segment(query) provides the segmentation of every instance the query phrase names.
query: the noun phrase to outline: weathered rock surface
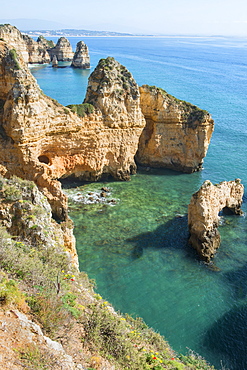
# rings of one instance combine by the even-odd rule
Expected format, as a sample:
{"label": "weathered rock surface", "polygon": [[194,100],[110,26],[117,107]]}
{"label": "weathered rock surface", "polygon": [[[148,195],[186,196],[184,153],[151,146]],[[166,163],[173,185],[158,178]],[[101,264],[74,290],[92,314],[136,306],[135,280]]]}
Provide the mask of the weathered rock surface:
{"label": "weathered rock surface", "polygon": [[1,332],[0,341],[0,368],[6,370],[20,370],[30,368],[25,361],[20,360],[21,356],[21,353],[26,353],[33,357],[32,360],[37,363],[38,367],[42,366],[42,355],[50,359],[50,366],[55,370],[79,370],[83,369],[83,365],[74,363],[72,356],[68,355],[60,343],[52,340],[43,334],[40,326],[36,323],[29,319],[27,315],[17,309],[13,309],[5,312],[0,310],[0,328]]}
{"label": "weathered rock surface", "polygon": [[60,37],[62,38],[59,38],[55,47],[48,50],[50,57],[51,61],[53,59],[54,55],[55,55],[58,61],[72,61],[74,54],[70,43],[68,39],[64,37]]}
{"label": "weathered rock surface", "polygon": [[71,66],[75,68],[87,69],[90,68],[90,59],[87,45],[82,41],[79,41],[77,44],[76,50],[74,56],[73,55],[73,60]]}
{"label": "weathered rock surface", "polygon": [[0,25],[0,38],[6,41],[10,48],[10,45],[15,49],[17,53],[21,54],[23,58],[26,63],[50,63],[50,57],[47,51],[47,47],[45,45],[44,41],[42,40],[38,42],[34,41],[30,36],[24,35],[15,27],[8,24]]}
{"label": "weathered rock surface", "polygon": [[106,173],[109,173],[115,177],[124,180],[129,179],[130,174],[135,172],[136,168],[134,157],[137,150],[139,138],[145,124],[144,118],[140,108],[140,97],[138,87],[130,72],[113,58],[108,57],[107,59],[101,59],[98,65],[89,78],[86,96],[84,103],[93,105],[100,114],[103,124],[107,129],[107,134],[106,138],[109,143],[109,147],[115,147],[115,151],[108,151],[104,165]]}
{"label": "weathered rock surface", "polygon": [[219,216],[219,212],[225,209],[234,214],[239,215],[242,213],[241,208],[242,200],[244,192],[244,186],[241,184],[239,178],[234,181],[225,181],[214,186],[210,181],[205,181],[199,190],[192,197],[188,209],[188,222],[190,234],[189,242],[197,251],[201,258],[207,262],[213,257],[220,244],[220,236],[218,228],[220,218]]}
{"label": "weathered rock surface", "polygon": [[214,127],[214,123],[208,112],[204,111],[189,103],[179,100],[168,94],[160,88],[145,85],[140,87],[141,108],[146,121],[146,126],[140,138],[139,148],[136,157],[138,164],[156,167],[163,167],[190,173],[198,170],[202,168],[203,159],[206,155],[212,133]]}

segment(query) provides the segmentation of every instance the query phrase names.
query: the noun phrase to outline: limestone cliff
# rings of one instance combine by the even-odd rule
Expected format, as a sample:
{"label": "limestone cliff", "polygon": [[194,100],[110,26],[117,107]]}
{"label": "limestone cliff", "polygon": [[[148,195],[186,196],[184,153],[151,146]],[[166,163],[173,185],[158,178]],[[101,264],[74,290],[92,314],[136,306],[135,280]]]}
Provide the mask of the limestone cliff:
{"label": "limestone cliff", "polygon": [[113,60],[102,60],[89,81],[89,86],[86,100],[94,104],[98,111],[81,117],[69,109],[64,107],[43,94],[21,57],[12,52],[4,42],[0,41],[0,163],[0,173],[8,177],[14,174],[25,179],[34,180],[49,200],[54,214],[61,219],[66,219],[67,201],[65,196],[62,192],[60,182],[56,179],[73,175],[79,178],[89,180],[96,180],[104,174],[111,175],[118,179],[126,180],[135,169],[134,156],[137,150],[140,135],[145,123],[140,109],[138,88],[129,72],[122,66]]}
{"label": "limestone cliff", "polygon": [[51,61],[53,59],[54,55],[55,55],[58,61],[72,61],[74,54],[70,43],[68,39],[64,37],[62,37],[58,39],[56,46],[48,50],[50,57]]}
{"label": "limestone cliff", "polygon": [[136,157],[138,164],[156,167],[163,167],[190,173],[201,169],[203,161],[207,151],[214,126],[214,122],[208,113],[189,103],[179,100],[168,94],[164,90],[151,86],[145,85],[140,87],[141,108],[146,121],[146,125],[141,136],[138,151]]}
{"label": "limestone cliff", "polygon": [[45,46],[44,42],[40,40],[39,42],[34,41],[30,36],[24,35],[15,27],[8,24],[0,25],[0,38],[6,41],[10,47],[10,44],[14,50],[15,49],[17,53],[21,54],[23,58],[26,63],[50,63],[50,57],[47,51],[47,47]]}
{"label": "limestone cliff", "polygon": [[75,68],[87,69],[90,68],[90,59],[87,45],[82,41],[79,41],[77,44],[76,50],[74,56],[73,55],[73,60],[71,66]]}
{"label": "limestone cliff", "polygon": [[237,215],[241,214],[241,207],[244,190],[244,188],[239,179],[234,180],[236,181],[225,181],[214,186],[210,181],[205,181],[199,190],[192,197],[188,209],[188,222],[190,234],[189,242],[197,251],[201,258],[207,262],[213,257],[220,244],[220,235],[217,229],[219,222],[219,212],[226,209],[232,213]]}

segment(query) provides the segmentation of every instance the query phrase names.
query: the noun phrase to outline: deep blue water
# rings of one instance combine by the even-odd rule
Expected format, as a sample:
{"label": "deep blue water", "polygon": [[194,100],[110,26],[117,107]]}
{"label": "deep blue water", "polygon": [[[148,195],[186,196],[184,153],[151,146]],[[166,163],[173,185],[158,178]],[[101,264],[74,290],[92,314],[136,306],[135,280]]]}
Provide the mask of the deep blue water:
{"label": "deep blue water", "polygon": [[[71,200],[71,216],[74,221],[81,269],[87,271],[90,277],[96,279],[98,292],[113,304],[116,309],[143,317],[148,324],[165,336],[176,351],[185,353],[187,348],[197,351],[220,370],[221,366],[236,370],[247,369],[247,284],[247,221],[245,217],[225,216],[220,230],[222,238],[221,246],[215,258],[215,264],[220,271],[213,271],[197,260],[195,253],[186,245],[188,236],[186,214],[191,195],[208,179],[215,183],[225,180],[242,179],[242,183],[247,186],[246,160],[247,156],[247,39],[227,38],[89,38],[84,39],[90,50],[92,71],[102,57],[113,56],[130,70],[139,85],[146,84],[159,86],[178,98],[188,101],[210,112],[215,120],[215,129],[202,172],[189,175],[166,170],[152,170],[148,172],[139,172],[127,183],[111,181],[106,184],[111,190],[110,197],[117,200],[116,206],[102,205],[78,204]],[[80,71],[69,68],[57,70],[48,66],[31,69],[45,93],[65,105],[83,101],[90,71]],[[72,199],[76,193],[99,192],[103,183],[83,184],[75,190],[66,190]],[[71,38],[71,42],[74,47],[79,39]],[[247,213],[247,207],[245,202],[242,209]]]}

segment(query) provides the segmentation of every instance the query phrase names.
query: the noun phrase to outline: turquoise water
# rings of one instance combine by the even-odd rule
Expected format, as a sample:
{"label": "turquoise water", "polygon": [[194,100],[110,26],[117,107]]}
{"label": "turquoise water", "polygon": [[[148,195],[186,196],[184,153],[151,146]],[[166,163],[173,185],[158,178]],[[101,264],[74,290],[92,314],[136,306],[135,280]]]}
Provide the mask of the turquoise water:
{"label": "turquoise water", "polygon": [[[90,277],[96,280],[98,292],[113,304],[116,309],[143,317],[147,323],[166,337],[175,350],[185,353],[188,347],[199,353],[218,368],[222,366],[233,370],[247,369],[247,357],[245,349],[247,342],[247,290],[246,286],[247,270],[247,221],[246,217],[224,216],[220,230],[222,238],[221,246],[215,258],[216,271],[202,264],[187,244],[187,207],[191,196],[207,178],[216,183],[240,177],[247,187],[246,159],[247,155],[247,98],[247,39],[223,38],[85,38],[91,54],[92,71],[101,57],[113,56],[130,70],[139,84],[157,85],[179,98],[193,103],[210,111],[216,123],[215,130],[202,172],[189,175],[166,170],[139,171],[128,183],[112,181],[102,183],[74,184],[78,187],[74,189],[72,183],[63,185],[70,198],[70,214],[75,223],[75,232],[81,269],[87,271]],[[54,70],[50,66],[31,68],[44,92],[63,104],[80,103],[84,97],[89,71],[78,71],[71,68]],[[91,204],[89,199],[100,193],[103,186],[110,190],[103,202]],[[72,38],[71,43],[75,46],[78,39]],[[247,213],[247,206],[245,202],[242,209]],[[84,198],[75,201],[78,196]]]}

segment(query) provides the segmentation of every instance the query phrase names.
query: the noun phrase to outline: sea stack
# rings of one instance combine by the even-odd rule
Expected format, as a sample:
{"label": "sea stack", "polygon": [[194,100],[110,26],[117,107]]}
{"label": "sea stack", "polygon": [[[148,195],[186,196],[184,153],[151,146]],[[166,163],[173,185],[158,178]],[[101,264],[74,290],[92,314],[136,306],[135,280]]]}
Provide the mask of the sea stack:
{"label": "sea stack", "polygon": [[58,61],[56,55],[54,55],[52,61],[52,67],[57,68],[58,66]]}
{"label": "sea stack", "polygon": [[205,181],[199,190],[193,194],[188,209],[188,223],[190,235],[189,243],[194,247],[203,261],[210,262],[220,245],[220,236],[218,228],[220,218],[218,213],[223,210],[240,216],[242,214],[241,207],[244,191],[244,187],[241,183],[241,179],[236,179],[233,181],[226,181],[219,183],[221,184],[213,185],[209,180]]}
{"label": "sea stack", "polygon": [[86,44],[82,41],[78,41],[76,49],[71,66],[75,68],[88,69],[90,68],[90,60],[88,48]]}
{"label": "sea stack", "polygon": [[214,127],[214,122],[209,113],[189,103],[175,98],[162,89],[154,86],[144,85],[140,87],[140,102],[142,111],[146,121],[146,125],[140,138],[139,146],[136,158],[137,162],[141,165],[156,167],[162,167],[184,172],[189,173],[200,170],[210,142]]}
{"label": "sea stack", "polygon": [[50,57],[51,61],[53,58],[55,54],[56,56],[58,61],[72,61],[74,54],[70,43],[68,39],[64,37],[60,37],[55,47],[48,50]]}

